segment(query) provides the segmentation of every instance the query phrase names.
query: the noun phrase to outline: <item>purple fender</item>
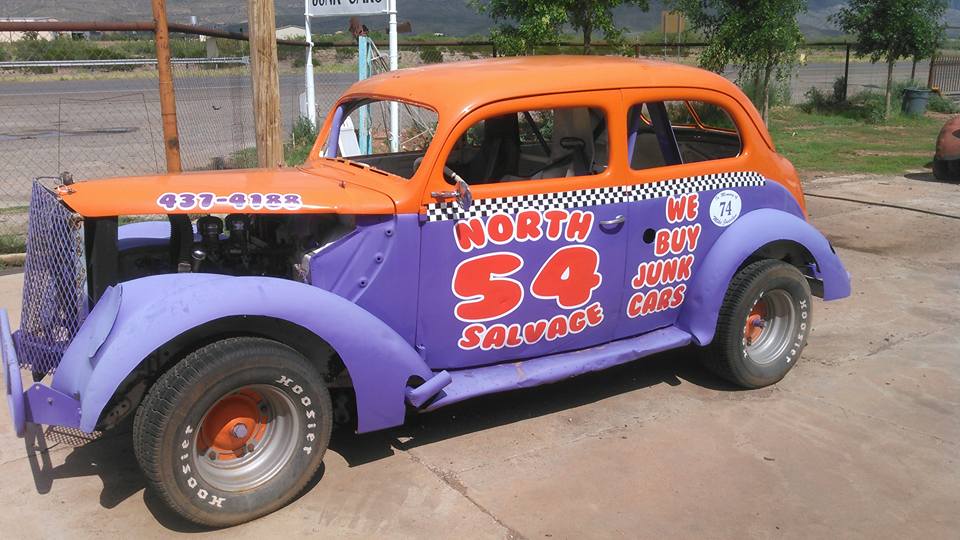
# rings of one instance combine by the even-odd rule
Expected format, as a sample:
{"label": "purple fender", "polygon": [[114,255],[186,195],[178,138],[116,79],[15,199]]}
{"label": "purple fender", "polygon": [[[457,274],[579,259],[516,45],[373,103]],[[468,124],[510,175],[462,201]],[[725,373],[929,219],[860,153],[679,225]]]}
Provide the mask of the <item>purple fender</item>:
{"label": "purple fender", "polygon": [[350,375],[357,397],[358,432],[366,432],[402,424],[404,419],[406,385],[412,375],[427,380],[434,375],[413,348],[392,329],[372,314],[343,298],[318,288],[285,279],[258,277],[234,277],[209,274],[171,274],[152,276],[123,283],[115,287],[98,303],[65,353],[52,386],[66,395],[81,396],[80,429],[93,431],[103,410],[123,380],[154,350],[191,329],[217,319],[234,316],[260,316],[277,318],[299,325],[325,340],[341,357]]}
{"label": "purple fender", "polygon": [[823,281],[823,300],[833,300],[849,296],[851,290],[850,277],[827,239],[808,222],[785,211],[770,209],[758,209],[741,217],[724,231],[711,248],[692,280],[676,326],[692,334],[699,345],[707,345],[712,341],[721,304],[729,284],[736,271],[748,257],[762,247],[775,241],[786,240],[793,241],[805,247],[815,259],[814,277]]}

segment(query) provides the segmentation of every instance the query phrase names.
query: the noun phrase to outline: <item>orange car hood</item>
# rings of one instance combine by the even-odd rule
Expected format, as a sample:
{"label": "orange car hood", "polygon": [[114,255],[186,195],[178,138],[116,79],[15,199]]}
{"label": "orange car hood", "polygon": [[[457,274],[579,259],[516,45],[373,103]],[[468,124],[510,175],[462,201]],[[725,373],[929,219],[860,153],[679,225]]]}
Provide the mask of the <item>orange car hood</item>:
{"label": "orange car hood", "polygon": [[[329,160],[308,169],[260,169],[200,172],[163,175],[118,178],[81,182],[57,189],[61,198],[73,210],[86,217],[152,214],[204,213],[312,213],[391,214],[395,212],[394,200],[374,187],[379,182],[394,182],[390,175],[338,160]],[[270,193],[299,195],[303,205],[296,210],[285,209],[247,208],[240,210],[221,200],[237,193],[266,195]],[[168,193],[179,194],[213,193],[215,201],[211,209],[167,209],[158,202],[160,198]]]}

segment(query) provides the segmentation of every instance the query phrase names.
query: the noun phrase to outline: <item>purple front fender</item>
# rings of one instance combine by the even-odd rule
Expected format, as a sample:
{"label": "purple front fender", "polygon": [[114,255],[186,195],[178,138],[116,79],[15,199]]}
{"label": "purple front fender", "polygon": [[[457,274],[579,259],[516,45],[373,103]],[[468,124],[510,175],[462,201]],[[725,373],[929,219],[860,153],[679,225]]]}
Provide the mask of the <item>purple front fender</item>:
{"label": "purple front fender", "polygon": [[[353,383],[357,400],[358,431],[366,432],[402,424],[405,413],[405,389],[411,375],[428,380],[434,375],[413,348],[387,325],[360,307],[327,291],[289,280],[261,277],[233,277],[205,274],[174,274],[147,277],[118,285],[119,309],[94,310],[84,323],[84,327],[67,350],[53,383],[53,388],[67,395],[79,395],[81,399],[80,429],[92,431],[106,405],[122,381],[154,350],[187,331],[208,322],[230,316],[258,316],[278,318],[303,327],[326,341],[341,356]],[[83,331],[110,326],[109,332]]]}
{"label": "purple front fender", "polygon": [[801,218],[783,211],[771,209],[759,209],[746,214],[733,223],[716,241],[706,256],[689,287],[689,292],[675,326],[692,334],[699,345],[709,344],[714,337],[719,311],[728,286],[736,271],[745,260],[762,247],[773,242],[784,240],[795,242],[807,249],[817,262],[814,277],[823,281],[823,300],[833,300],[849,296],[851,288],[849,275],[826,238],[810,224]]}

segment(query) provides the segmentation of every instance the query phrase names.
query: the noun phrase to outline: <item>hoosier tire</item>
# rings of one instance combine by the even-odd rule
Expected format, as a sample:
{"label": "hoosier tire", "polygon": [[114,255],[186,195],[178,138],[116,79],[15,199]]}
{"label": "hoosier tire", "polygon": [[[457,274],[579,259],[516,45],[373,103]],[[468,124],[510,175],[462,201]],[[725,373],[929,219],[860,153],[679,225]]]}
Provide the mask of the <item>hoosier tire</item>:
{"label": "hoosier tire", "polygon": [[134,451],[150,486],[168,506],[188,520],[207,526],[222,527],[243,523],[279,509],[298,496],[318,469],[329,441],[332,424],[331,398],[316,367],[290,347],[268,339],[243,337],[221,340],[199,349],[175,365],[154,384],[138,410],[134,422]]}
{"label": "hoosier tire", "polygon": [[811,292],[805,277],[793,266],[778,260],[760,260],[742,269],[732,279],[727,291],[719,314],[714,341],[705,348],[701,357],[704,365],[710,370],[733,383],[746,388],[759,388],[778,382],[797,362],[805,345],[811,325]]}

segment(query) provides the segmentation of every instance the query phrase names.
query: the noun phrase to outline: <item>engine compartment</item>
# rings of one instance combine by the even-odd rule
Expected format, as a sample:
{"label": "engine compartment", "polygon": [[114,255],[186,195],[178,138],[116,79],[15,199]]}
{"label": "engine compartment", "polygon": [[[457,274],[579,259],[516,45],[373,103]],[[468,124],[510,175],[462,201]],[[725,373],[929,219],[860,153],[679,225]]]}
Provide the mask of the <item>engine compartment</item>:
{"label": "engine compartment", "polygon": [[354,217],[329,214],[292,214],[286,215],[230,214],[224,216],[204,214],[191,222],[181,216],[171,216],[169,237],[165,240],[137,242],[118,251],[119,281],[126,281],[152,275],[179,272],[196,272],[240,276],[267,276],[304,281],[305,269],[301,266],[304,256],[332,242],[353,230],[356,226]]}

